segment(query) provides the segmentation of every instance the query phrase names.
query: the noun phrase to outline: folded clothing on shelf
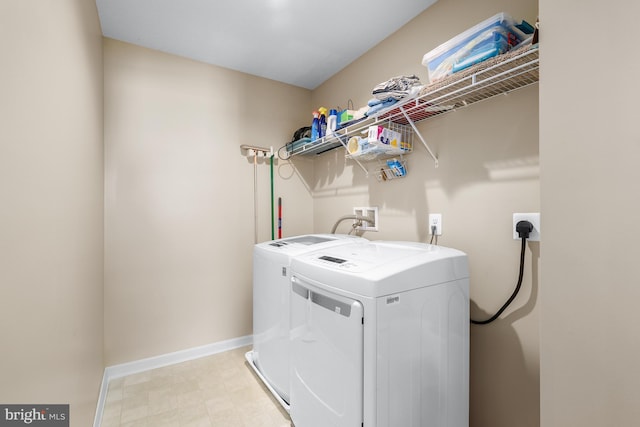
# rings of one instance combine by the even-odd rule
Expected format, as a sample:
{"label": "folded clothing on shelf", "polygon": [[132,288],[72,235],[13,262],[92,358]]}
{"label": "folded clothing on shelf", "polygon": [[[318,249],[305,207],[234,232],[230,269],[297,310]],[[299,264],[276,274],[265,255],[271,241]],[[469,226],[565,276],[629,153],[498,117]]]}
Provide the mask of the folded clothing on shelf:
{"label": "folded clothing on shelf", "polygon": [[368,103],[369,110],[367,112],[367,116],[371,116],[393,105],[398,101],[409,98],[416,97],[424,86],[420,82],[419,78],[414,75],[410,76],[400,76],[394,77],[384,82],[378,84],[372,91],[373,98]]}
{"label": "folded clothing on shelf", "polygon": [[393,105],[399,101],[394,98],[388,98],[384,100],[373,98],[368,103],[369,108],[366,114],[368,116],[374,115],[375,113]]}
{"label": "folded clothing on shelf", "polygon": [[411,88],[422,86],[418,77],[414,75],[410,76],[400,76],[394,77],[384,82],[380,83],[373,89],[372,93],[375,98],[381,100],[385,100],[391,98],[399,100],[407,96],[413,92]]}

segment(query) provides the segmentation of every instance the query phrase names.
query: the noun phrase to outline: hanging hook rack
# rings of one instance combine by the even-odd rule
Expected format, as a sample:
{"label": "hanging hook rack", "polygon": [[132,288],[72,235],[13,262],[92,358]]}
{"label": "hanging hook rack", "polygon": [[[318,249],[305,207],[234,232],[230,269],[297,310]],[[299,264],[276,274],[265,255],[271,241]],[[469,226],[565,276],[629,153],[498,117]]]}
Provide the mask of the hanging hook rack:
{"label": "hanging hook rack", "polygon": [[[271,157],[271,166],[273,169],[273,158],[274,154],[273,147],[267,148],[243,144],[240,148],[247,153],[248,157],[253,156],[254,174],[254,235],[255,243],[258,243],[258,231],[257,227],[258,219],[257,212],[258,208],[257,193],[257,170],[258,156]],[[271,176],[272,184],[271,209],[273,213],[273,173]],[[272,222],[273,224],[273,217]]]}
{"label": "hanging hook rack", "polygon": [[249,150],[252,150],[257,153],[262,153],[266,156],[268,153],[268,158],[274,154],[273,147],[266,148],[250,145],[244,144],[239,147],[244,151],[249,152]]}

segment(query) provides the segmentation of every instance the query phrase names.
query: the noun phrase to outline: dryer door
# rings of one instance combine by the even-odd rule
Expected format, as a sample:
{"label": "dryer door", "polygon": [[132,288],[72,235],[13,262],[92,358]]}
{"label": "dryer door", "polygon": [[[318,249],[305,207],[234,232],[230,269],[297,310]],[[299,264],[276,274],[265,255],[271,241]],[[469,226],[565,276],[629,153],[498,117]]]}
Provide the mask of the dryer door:
{"label": "dryer door", "polygon": [[363,419],[363,308],[360,302],[324,290],[295,276],[292,280],[291,295],[291,403],[290,413],[293,423],[298,427],[326,427],[331,426],[352,427],[361,427]]}

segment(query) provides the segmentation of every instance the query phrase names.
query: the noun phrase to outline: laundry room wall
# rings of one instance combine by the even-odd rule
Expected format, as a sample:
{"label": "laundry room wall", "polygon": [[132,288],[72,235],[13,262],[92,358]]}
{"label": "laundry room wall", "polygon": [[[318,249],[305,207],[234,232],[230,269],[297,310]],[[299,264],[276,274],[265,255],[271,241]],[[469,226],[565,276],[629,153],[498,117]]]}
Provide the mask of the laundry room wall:
{"label": "laundry room wall", "polygon": [[95,3],[82,0],[47,2],[32,0],[5,0],[0,3],[1,66],[0,71],[0,278],[0,404],[70,404],[70,426],[83,427],[92,425],[103,371],[103,144],[102,38]]}
{"label": "laundry room wall", "polygon": [[[108,366],[195,347],[252,334],[252,249],[254,242],[254,163],[240,151],[241,144],[279,148],[291,139],[293,131],[307,121],[310,91],[105,38],[104,43],[105,91],[105,359]],[[297,174],[314,165],[303,161],[294,169],[290,163],[276,158],[274,169],[275,196],[283,199],[283,236],[310,233],[313,223],[313,201]],[[271,239],[270,188],[270,165],[261,158],[258,164],[258,241]]]}
{"label": "laundry room wall", "polygon": [[[541,332],[541,427],[584,426],[637,426],[640,418],[640,371],[637,367],[640,356],[639,312],[640,290],[637,267],[640,256],[638,241],[639,181],[640,138],[636,101],[640,95],[640,61],[626,43],[610,43],[610,40],[636,40],[636,19],[640,14],[640,2],[590,2],[588,7],[578,1],[540,0],[541,40],[545,47],[541,52],[540,117],[540,150],[543,173],[541,181],[544,231],[548,237],[543,240],[542,287],[540,308]],[[576,23],[589,30],[575,43],[567,42]],[[615,68],[607,58],[617,58]]]}
{"label": "laundry room wall", "polygon": [[[414,139],[415,151],[408,156],[408,176],[391,181],[378,182],[372,172],[368,178],[357,165],[344,158],[344,150],[334,150],[317,158],[313,176],[305,176],[314,196],[315,232],[327,232],[339,216],[352,213],[353,206],[378,206],[380,232],[366,232],[364,238],[429,242],[427,213],[443,213],[443,233],[438,244],[461,249],[469,255],[471,275],[471,315],[477,319],[485,319],[495,312],[513,292],[518,276],[520,242],[512,239],[512,214],[516,212],[540,212],[540,176],[538,138],[538,84],[418,124],[418,128],[439,158],[438,169],[418,139]],[[529,243],[527,248],[525,274],[521,292],[509,309],[492,325],[471,327],[470,415],[472,427],[510,427],[514,425],[537,427],[539,423],[539,380],[538,283],[539,243]],[[468,0],[441,0],[312,92],[312,106],[345,106],[350,98],[356,108],[366,104],[375,85],[395,76],[416,74],[423,82],[427,82],[426,68],[421,65],[423,55],[448,39],[499,12],[534,23],[538,13],[536,0],[495,0],[480,2]],[[347,232],[351,226],[344,221],[337,231]],[[380,167],[374,162],[366,165],[373,172]]]}

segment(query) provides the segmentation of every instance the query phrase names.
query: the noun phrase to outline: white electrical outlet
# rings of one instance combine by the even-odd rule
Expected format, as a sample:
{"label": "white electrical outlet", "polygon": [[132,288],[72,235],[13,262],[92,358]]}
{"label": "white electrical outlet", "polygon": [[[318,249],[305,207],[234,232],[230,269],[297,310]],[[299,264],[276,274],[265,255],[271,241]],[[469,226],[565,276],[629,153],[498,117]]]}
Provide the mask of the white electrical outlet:
{"label": "white electrical outlet", "polygon": [[521,240],[521,239],[516,230],[516,224],[521,221],[525,220],[530,222],[533,226],[533,230],[530,234],[528,238],[529,241],[540,241],[541,236],[540,221],[540,213],[513,213],[513,223],[512,227],[513,235],[513,239],[517,240]]}
{"label": "white electrical outlet", "polygon": [[378,231],[378,207],[354,207],[353,210],[355,215],[366,217],[373,218],[374,222],[373,224],[367,221],[363,221],[361,226],[356,227],[357,230],[368,231]]}
{"label": "white electrical outlet", "polygon": [[442,214],[436,213],[432,214],[429,214],[429,234],[434,234],[433,229],[434,226],[435,228],[435,235],[439,236],[442,235]]}

